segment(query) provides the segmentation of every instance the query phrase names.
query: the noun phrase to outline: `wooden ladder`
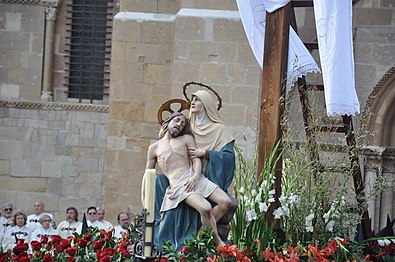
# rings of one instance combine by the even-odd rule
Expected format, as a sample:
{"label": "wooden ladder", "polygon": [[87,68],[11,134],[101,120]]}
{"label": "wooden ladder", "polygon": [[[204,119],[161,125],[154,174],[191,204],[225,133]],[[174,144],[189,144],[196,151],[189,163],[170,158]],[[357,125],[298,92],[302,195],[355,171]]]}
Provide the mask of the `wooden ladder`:
{"label": "wooden ladder", "polygon": [[[324,86],[308,84],[304,77],[297,80],[300,101],[303,115],[303,119],[309,156],[315,165],[315,175],[327,169],[329,167],[320,163],[319,148],[316,135],[320,132],[331,132],[344,134],[348,149],[347,150],[350,163],[350,168],[352,172],[354,188],[356,193],[358,206],[362,208],[364,205],[363,201],[364,197],[364,183],[362,177],[358,156],[356,145],[357,145],[353,125],[352,117],[347,115],[342,115],[341,125],[315,125],[310,121],[312,113],[308,93],[312,91],[324,91]],[[291,0],[291,16],[290,23],[296,33],[298,33],[295,16],[295,8],[302,7],[313,7],[313,0]],[[368,212],[367,210],[362,215],[361,224],[365,239],[373,236]],[[311,42],[307,43],[304,43],[307,49],[311,52],[319,48],[317,42]]]}

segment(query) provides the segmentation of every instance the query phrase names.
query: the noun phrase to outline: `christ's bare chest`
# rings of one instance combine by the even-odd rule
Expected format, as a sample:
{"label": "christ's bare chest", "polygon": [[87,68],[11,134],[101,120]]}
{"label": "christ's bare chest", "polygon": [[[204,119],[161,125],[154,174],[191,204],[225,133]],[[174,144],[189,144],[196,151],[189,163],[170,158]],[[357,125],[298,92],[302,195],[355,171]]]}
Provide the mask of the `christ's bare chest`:
{"label": "christ's bare chest", "polygon": [[187,147],[185,143],[181,140],[175,139],[170,139],[172,140],[168,140],[160,141],[162,142],[158,145],[157,152],[157,156],[158,162],[166,163],[169,161],[173,161],[179,159],[183,159],[187,158]]}

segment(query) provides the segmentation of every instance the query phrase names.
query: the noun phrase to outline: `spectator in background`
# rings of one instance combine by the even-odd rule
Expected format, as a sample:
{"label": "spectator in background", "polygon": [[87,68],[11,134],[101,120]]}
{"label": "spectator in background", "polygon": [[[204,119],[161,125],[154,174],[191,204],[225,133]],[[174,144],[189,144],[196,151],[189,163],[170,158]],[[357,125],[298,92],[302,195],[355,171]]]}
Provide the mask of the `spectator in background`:
{"label": "spectator in background", "polygon": [[122,237],[122,233],[127,231],[129,227],[130,223],[129,218],[129,214],[126,212],[120,212],[117,217],[118,223],[119,225],[115,227],[114,238],[115,236],[118,240],[119,239]]}
{"label": "spectator in background", "polygon": [[16,246],[18,240],[23,239],[25,239],[25,243],[29,243],[30,241],[31,235],[31,231],[30,229],[26,227],[26,222],[27,218],[25,214],[23,212],[19,211],[14,214],[14,216],[15,226],[12,227],[7,229],[5,233],[2,245],[4,251],[11,250]]}
{"label": "spectator in background", "polygon": [[41,241],[41,237],[45,236],[48,237],[49,240],[51,240],[52,236],[57,234],[57,231],[51,227],[52,218],[47,214],[43,214],[40,218],[39,221],[41,225],[41,227],[37,228],[32,234],[31,241]]}
{"label": "spectator in background", "polygon": [[0,223],[3,225],[4,229],[5,230],[14,226],[14,222],[12,217],[13,211],[13,204],[8,202],[9,203],[4,204],[2,208],[2,215],[0,219]]}
{"label": "spectator in background", "polygon": [[48,213],[44,213],[44,203],[40,201],[36,201],[34,204],[34,213],[28,216],[27,219],[27,225],[26,225],[32,232],[37,229],[42,227],[42,225],[40,222],[40,218],[44,215],[46,215],[50,217],[51,221],[53,221],[53,217],[52,215]]}
{"label": "spectator in background", "polygon": [[87,223],[88,227],[95,227],[100,229],[100,225],[98,221],[97,220],[97,212],[96,207],[95,207],[92,206],[87,209]]}
{"label": "spectator in background", "polygon": [[4,228],[3,224],[0,223],[0,248],[2,245],[2,243],[5,232],[5,228]]}
{"label": "spectator in background", "polygon": [[105,220],[104,221],[105,212],[104,208],[98,207],[97,208],[97,220],[100,225],[99,228],[102,229],[108,230],[109,228],[113,226],[111,223]]}
{"label": "spectator in background", "polygon": [[82,224],[82,223],[78,221],[78,212],[76,208],[74,207],[68,207],[66,210],[66,220],[60,222],[57,228],[57,235],[58,235],[65,239],[69,236],[72,236],[74,232],[81,234]]}

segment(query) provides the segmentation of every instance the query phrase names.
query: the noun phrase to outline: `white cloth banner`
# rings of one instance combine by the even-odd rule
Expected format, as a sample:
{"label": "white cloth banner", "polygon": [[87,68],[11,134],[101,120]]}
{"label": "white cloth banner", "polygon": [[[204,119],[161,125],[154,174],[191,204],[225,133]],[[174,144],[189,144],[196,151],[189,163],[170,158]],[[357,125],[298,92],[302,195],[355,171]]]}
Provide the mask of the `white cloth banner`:
{"label": "white cloth banner", "polygon": [[[354,64],[352,34],[352,0],[314,0],[314,9],[318,39],[320,57],[322,65],[323,78],[325,89],[325,98],[327,110],[327,115],[331,116],[340,115],[353,115],[360,112],[360,107],[355,88]],[[262,69],[264,44],[265,25],[266,11],[273,12],[287,4],[291,0],[237,0],[237,3],[242,21],[249,43],[261,69]],[[288,54],[287,87],[288,91],[297,79],[297,78],[310,72],[320,72],[319,68],[302,42],[291,27],[289,41],[290,41]]]}
{"label": "white cloth banner", "polygon": [[[275,1],[263,0],[237,0],[240,15],[246,35],[255,57],[261,69],[263,66],[264,38],[265,32],[265,21],[267,8],[268,6],[272,12],[288,3],[290,0]],[[287,79],[286,86],[287,92],[298,78],[310,72],[321,72],[315,61],[303,43],[293,29],[290,27],[288,59]]]}
{"label": "white cloth banner", "polygon": [[353,50],[352,27],[352,0],[314,0],[314,8],[320,56],[323,77],[323,81],[325,88],[325,99],[328,116],[343,115],[353,115],[360,112],[360,106],[355,88],[354,63]]}

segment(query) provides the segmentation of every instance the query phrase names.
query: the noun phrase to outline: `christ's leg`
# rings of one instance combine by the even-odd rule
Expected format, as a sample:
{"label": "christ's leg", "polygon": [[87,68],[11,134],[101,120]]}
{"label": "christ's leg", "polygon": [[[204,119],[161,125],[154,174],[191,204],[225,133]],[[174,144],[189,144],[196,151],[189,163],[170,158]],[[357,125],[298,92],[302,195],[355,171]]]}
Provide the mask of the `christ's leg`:
{"label": "christ's leg", "polygon": [[231,200],[227,194],[222,190],[222,189],[218,188],[209,196],[209,200],[210,200],[217,204],[213,209],[213,213],[215,217],[216,221],[219,221],[224,215],[230,207],[231,205]]}
{"label": "christ's leg", "polygon": [[210,204],[201,194],[196,193],[188,196],[184,201],[185,203],[195,209],[200,213],[201,219],[202,224],[207,227],[213,230],[213,233],[214,239],[217,245],[221,246],[225,246],[225,244],[221,239],[218,234],[216,223],[216,218],[213,213],[213,210]]}

